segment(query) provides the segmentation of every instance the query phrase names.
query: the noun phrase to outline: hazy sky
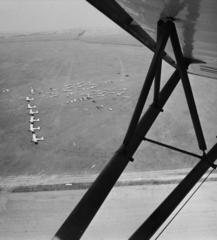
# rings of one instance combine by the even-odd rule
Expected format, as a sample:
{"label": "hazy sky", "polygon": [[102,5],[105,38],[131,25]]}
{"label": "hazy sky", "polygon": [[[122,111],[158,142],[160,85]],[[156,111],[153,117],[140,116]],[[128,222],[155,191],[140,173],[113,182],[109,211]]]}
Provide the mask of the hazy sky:
{"label": "hazy sky", "polygon": [[86,28],[101,27],[112,28],[117,26],[108,19],[92,6],[84,0],[0,0],[0,33],[23,32],[34,32],[43,31],[62,30],[76,28]]}

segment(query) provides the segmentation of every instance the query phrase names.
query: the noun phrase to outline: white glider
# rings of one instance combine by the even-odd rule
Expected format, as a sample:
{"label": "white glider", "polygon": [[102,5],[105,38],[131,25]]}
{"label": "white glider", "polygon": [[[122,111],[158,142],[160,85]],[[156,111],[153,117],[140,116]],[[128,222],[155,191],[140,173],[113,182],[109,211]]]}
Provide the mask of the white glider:
{"label": "white glider", "polygon": [[34,98],[29,98],[27,95],[26,100],[27,101],[29,102],[34,100]]}
{"label": "white glider", "polygon": [[44,139],[44,137],[37,138],[35,132],[34,134],[33,132],[31,141],[35,143],[36,144],[38,144],[38,141],[43,141]]}
{"label": "white glider", "polygon": [[32,109],[37,107],[35,106],[31,106],[29,103],[27,107],[28,109]]}
{"label": "white glider", "polygon": [[33,133],[35,133],[35,130],[40,130],[40,125],[39,127],[35,127],[34,129],[33,124],[30,124],[29,132],[30,131]]}
{"label": "white glider", "polygon": [[31,108],[29,111],[30,116],[31,115],[33,115],[38,113],[37,109],[36,111],[33,111]]}
{"label": "white glider", "polygon": [[29,121],[30,123],[39,122],[41,120],[39,118],[35,119],[34,116],[31,116]]}

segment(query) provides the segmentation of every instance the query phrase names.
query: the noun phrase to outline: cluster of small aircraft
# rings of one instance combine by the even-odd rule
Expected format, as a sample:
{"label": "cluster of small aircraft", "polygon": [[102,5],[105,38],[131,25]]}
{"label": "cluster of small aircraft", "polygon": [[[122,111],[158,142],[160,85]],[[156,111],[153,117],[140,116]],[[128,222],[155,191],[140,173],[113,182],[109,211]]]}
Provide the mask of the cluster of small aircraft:
{"label": "cluster of small aircraft", "polygon": [[[50,88],[49,96],[46,98],[50,98],[54,97],[59,96],[59,94],[58,90],[62,90],[67,93],[67,99],[66,103],[72,103],[77,101],[78,100],[82,101],[89,100],[93,99],[93,97],[103,97],[107,95],[111,95],[114,100],[118,98],[128,98],[131,96],[127,96],[126,97],[125,92],[128,88],[123,88],[115,90],[109,88],[93,89],[98,87],[99,86],[97,85],[111,83],[109,82],[104,82],[96,84],[91,81],[87,82],[83,82],[85,81],[74,84],[65,85],[62,89],[58,89]],[[40,112],[37,110],[35,105],[31,105],[31,102],[35,101],[34,100],[33,95],[32,97],[27,96],[26,101],[28,102],[27,109],[29,110],[30,120],[29,118],[30,126],[28,130],[32,133],[32,137],[31,142],[38,144],[39,141],[43,141],[45,137],[37,137],[36,132],[36,131],[40,131],[40,126],[35,127],[35,123],[40,121],[40,118],[37,118],[34,116]],[[69,97],[75,94],[77,95],[79,93],[80,97],[70,100]],[[102,105],[97,105],[95,108],[100,109],[105,107]],[[36,94],[33,88],[31,88],[31,95],[32,95]],[[113,111],[113,108],[107,108],[111,111]],[[97,101],[93,100],[94,104]],[[74,91],[72,90],[74,87]]]}
{"label": "cluster of small aircraft", "polygon": [[[44,137],[40,137],[40,138],[37,137],[35,131],[36,133],[36,130],[40,131],[40,126],[36,127],[34,127],[35,122],[39,122],[40,120],[39,118],[35,118],[35,116],[34,115],[39,113],[39,111],[37,110],[34,111],[33,109],[36,109],[36,106],[34,105],[30,105],[30,102],[35,100],[34,99],[33,97],[31,98],[27,96],[26,99],[27,103],[28,101],[27,109],[29,110],[30,120],[29,118],[30,125],[29,130],[32,134],[32,137],[31,142],[35,142],[33,143],[38,144],[39,141],[43,141],[44,139]],[[31,93],[33,96],[34,92],[33,88],[31,88],[31,89]]]}
{"label": "cluster of small aircraft", "polygon": [[[102,85],[113,83],[113,81],[106,81],[98,83],[94,83],[93,81],[89,81],[89,82],[82,81],[74,84],[69,84],[65,85],[60,88],[50,88],[51,91],[47,94],[50,94],[45,98],[50,98],[57,97],[61,94],[62,90],[66,95],[67,99],[66,100],[66,104],[75,103],[81,101],[91,100],[95,103],[97,102],[93,99],[96,98],[105,97],[109,95],[111,96],[113,100],[124,98],[130,98],[130,96],[127,96],[125,93],[127,89],[127,88],[114,89],[102,87]],[[105,107],[102,105],[97,105],[95,108],[100,109]],[[113,108],[107,108],[111,111],[113,111]]]}

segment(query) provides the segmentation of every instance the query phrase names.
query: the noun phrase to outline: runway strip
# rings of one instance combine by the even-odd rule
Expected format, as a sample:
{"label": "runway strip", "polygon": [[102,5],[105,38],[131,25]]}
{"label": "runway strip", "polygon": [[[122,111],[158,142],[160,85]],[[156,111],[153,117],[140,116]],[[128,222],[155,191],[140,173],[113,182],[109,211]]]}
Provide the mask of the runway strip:
{"label": "runway strip", "polygon": [[[81,175],[77,176],[67,175],[61,174],[63,175],[53,175],[49,176],[45,175],[23,176],[13,176],[5,178],[1,177],[0,180],[0,191],[17,192],[31,192],[48,191],[67,190],[84,189],[88,189],[97,177],[97,174],[87,175],[85,176]],[[177,170],[153,171],[148,172],[128,173],[123,173],[116,184],[116,186],[124,186],[147,185],[174,184],[179,183],[188,173],[192,169],[179,169]],[[207,181],[217,181],[217,173],[214,171],[208,179]],[[203,180],[206,176],[206,174],[200,179]],[[210,170],[206,173],[208,174]]]}
{"label": "runway strip", "polygon": [[[86,190],[74,190],[70,191],[57,191],[18,193],[13,193],[3,192],[0,196],[0,240],[32,240],[41,239],[39,240],[51,239],[80,199],[84,194]],[[161,202],[171,191],[175,188],[176,184],[162,184],[160,185],[129,186],[114,188],[111,192],[103,205],[85,233],[82,238],[84,240],[119,240],[128,239],[131,235]],[[217,193],[216,182],[205,182],[194,196],[163,233],[159,239],[172,240],[177,239],[194,240],[212,240],[217,239],[217,230],[216,226],[217,222]]]}

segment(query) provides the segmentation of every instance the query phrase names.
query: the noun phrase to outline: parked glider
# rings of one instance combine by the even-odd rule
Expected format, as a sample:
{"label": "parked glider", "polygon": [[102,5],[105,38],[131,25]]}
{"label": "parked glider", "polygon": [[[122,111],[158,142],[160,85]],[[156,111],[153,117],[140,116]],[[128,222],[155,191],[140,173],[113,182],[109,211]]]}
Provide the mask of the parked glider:
{"label": "parked glider", "polygon": [[29,102],[34,100],[34,98],[29,98],[27,95],[26,100],[27,101]]}
{"label": "parked glider", "polygon": [[32,108],[30,108],[29,113],[31,115],[38,114],[39,113],[38,110],[34,111],[33,112]]}
{"label": "parked glider", "polygon": [[40,126],[38,127],[34,127],[34,125],[32,124],[30,124],[29,132],[30,131],[33,133],[35,133],[35,130],[40,130]]}
{"label": "parked glider", "polygon": [[33,132],[31,141],[35,143],[36,144],[38,144],[38,141],[43,141],[44,139],[44,137],[37,138],[36,134],[34,133]]}
{"label": "parked glider", "polygon": [[35,106],[31,106],[29,103],[27,107],[29,109],[33,109],[37,107]]}
{"label": "parked glider", "polygon": [[35,119],[37,118],[34,118],[34,116],[31,116],[29,120],[30,123],[39,122],[41,120],[39,118]]}
{"label": "parked glider", "polygon": [[[216,168],[215,162],[217,158],[217,143],[208,152],[202,129],[188,75],[191,74],[217,79],[217,30],[216,26],[217,16],[217,1],[213,0],[188,1],[172,0],[115,0],[86,0],[105,15],[147,47],[154,52],[154,55],[143,86],[130,123],[123,142],[112,158],[57,232],[53,239],[64,240],[71,239],[75,240],[80,239],[123,171],[129,162],[135,160],[132,158],[142,141],[146,141],[190,155],[199,159],[198,163],[184,179],[163,202],[142,224],[129,239],[131,240],[150,239],[189,192],[210,167]],[[181,79],[198,144],[198,149],[202,154],[197,154],[148,139],[146,135],[153,124],[180,80]],[[174,72],[160,92],[162,59],[174,67]],[[142,112],[153,82],[154,82],[154,88],[153,101],[147,111],[142,115]]]}

